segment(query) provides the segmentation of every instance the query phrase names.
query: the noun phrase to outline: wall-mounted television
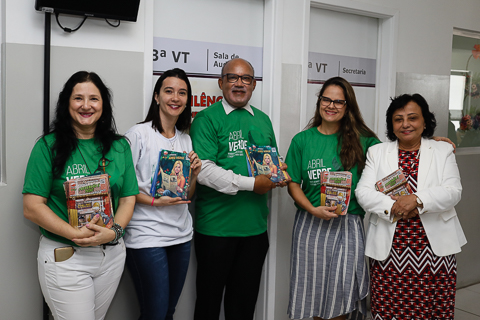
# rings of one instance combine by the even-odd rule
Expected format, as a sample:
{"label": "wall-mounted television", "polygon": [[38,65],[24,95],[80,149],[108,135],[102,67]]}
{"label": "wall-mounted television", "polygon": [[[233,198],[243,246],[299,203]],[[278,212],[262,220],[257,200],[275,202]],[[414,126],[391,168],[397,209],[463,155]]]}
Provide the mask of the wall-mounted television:
{"label": "wall-mounted television", "polygon": [[91,17],[120,20],[129,21],[136,21],[140,2],[140,0],[35,0],[35,9],[39,11],[47,11],[55,13],[59,13]]}

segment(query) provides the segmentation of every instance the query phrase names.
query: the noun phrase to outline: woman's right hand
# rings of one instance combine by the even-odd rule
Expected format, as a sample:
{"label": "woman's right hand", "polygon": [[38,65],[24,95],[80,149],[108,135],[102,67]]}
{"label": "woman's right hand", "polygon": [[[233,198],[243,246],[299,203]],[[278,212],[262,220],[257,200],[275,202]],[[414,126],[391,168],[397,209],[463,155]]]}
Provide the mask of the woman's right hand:
{"label": "woman's right hand", "polygon": [[333,218],[337,218],[339,216],[335,212],[337,208],[336,206],[332,207],[322,206],[318,206],[320,207],[315,207],[308,212],[318,218],[320,218],[328,221],[329,220]]}
{"label": "woman's right hand", "polygon": [[169,206],[181,204],[188,204],[192,202],[189,200],[182,200],[182,198],[178,197],[173,198],[168,196],[163,196],[159,198],[155,198],[154,203],[153,201],[153,206]]}
{"label": "woman's right hand", "polygon": [[85,226],[80,229],[83,233],[85,231],[81,229],[86,228],[91,234],[90,236],[82,237],[77,237],[71,240],[76,244],[82,247],[98,246],[109,242],[113,240],[115,236],[115,234],[111,229],[97,225],[96,224],[101,218],[99,214],[96,214],[92,220]]}
{"label": "woman's right hand", "polygon": [[[87,228],[86,225],[81,228],[75,228],[76,230],[75,237],[74,235],[73,239],[81,239],[91,237],[95,234],[95,232]],[[97,214],[87,223],[90,224],[95,224],[101,219],[99,214]]]}
{"label": "woman's right hand", "polygon": [[413,218],[419,214],[419,212],[417,208],[414,209],[401,217],[403,220],[407,220]]}

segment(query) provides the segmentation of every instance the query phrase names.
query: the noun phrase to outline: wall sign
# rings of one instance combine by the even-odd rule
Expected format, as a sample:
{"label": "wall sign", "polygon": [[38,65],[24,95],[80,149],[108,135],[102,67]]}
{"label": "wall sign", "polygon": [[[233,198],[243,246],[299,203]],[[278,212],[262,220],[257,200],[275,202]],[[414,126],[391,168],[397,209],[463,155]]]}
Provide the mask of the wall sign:
{"label": "wall sign", "polygon": [[312,52],[309,52],[308,61],[308,83],[315,84],[322,84],[331,77],[340,76],[350,82],[352,86],[375,87],[376,81],[376,59],[361,58]]}
{"label": "wall sign", "polygon": [[154,37],[153,64],[153,71],[154,75],[160,75],[165,71],[174,68],[183,68],[189,77],[212,78],[216,78],[220,75],[223,64],[229,60],[239,57],[249,61],[253,66],[255,70],[255,77],[257,81],[262,80],[263,62],[263,47],[256,47],[225,44],[186,40],[158,37]]}

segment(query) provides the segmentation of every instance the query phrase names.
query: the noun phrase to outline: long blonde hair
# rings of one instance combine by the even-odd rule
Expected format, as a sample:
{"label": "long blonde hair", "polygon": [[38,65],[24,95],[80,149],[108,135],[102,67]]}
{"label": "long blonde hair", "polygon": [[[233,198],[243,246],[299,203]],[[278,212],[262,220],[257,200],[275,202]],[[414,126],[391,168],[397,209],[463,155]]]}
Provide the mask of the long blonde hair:
{"label": "long blonde hair", "polygon": [[270,160],[270,165],[274,164],[273,163],[273,160],[270,154],[266,153],[265,153],[263,157],[263,163],[265,166],[265,160],[267,156]]}
{"label": "long blonde hair", "polygon": [[177,160],[174,164],[174,167],[173,165],[171,175],[176,175],[174,170],[177,165],[177,163],[180,164],[180,169],[181,169],[179,173],[179,176],[183,176],[183,164],[181,160]]}

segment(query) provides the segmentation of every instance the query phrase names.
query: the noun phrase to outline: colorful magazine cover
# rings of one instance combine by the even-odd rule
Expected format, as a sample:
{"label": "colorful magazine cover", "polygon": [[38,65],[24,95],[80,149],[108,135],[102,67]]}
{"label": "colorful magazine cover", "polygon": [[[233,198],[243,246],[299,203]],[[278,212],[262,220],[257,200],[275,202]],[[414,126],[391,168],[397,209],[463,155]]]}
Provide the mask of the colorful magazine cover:
{"label": "colorful magazine cover", "polygon": [[350,200],[351,193],[352,175],[349,171],[343,171],[333,172],[325,171],[321,173],[321,205],[331,207],[337,207],[335,213],[339,215],[345,215],[347,212]]}
{"label": "colorful magazine cover", "polygon": [[268,146],[262,146],[250,145],[245,149],[248,168],[249,172],[249,176],[255,176],[263,174],[271,174],[270,180],[276,183],[284,181],[288,179],[288,174],[284,171],[280,169],[281,162],[277,153],[276,148]]}
{"label": "colorful magazine cover", "polygon": [[69,223],[72,227],[81,228],[91,221],[96,214],[99,214],[101,218],[97,223],[98,225],[110,228],[113,224],[113,213],[110,190],[109,179],[108,174],[96,174],[80,178],[67,180],[64,184],[64,189],[66,194]]}
{"label": "colorful magazine cover", "polygon": [[[412,194],[411,188],[406,178],[401,169],[398,169],[384,178],[376,182],[375,186],[376,190],[383,193],[387,195],[399,196]],[[390,221],[393,223],[399,220],[401,218],[395,216],[390,212]]]}
{"label": "colorful magazine cover", "polygon": [[151,194],[155,197],[167,196],[174,197],[179,197],[184,200],[188,200],[188,193],[190,185],[190,161],[187,153],[183,153],[174,151],[163,150],[159,152],[159,157],[154,175],[152,181]]}

